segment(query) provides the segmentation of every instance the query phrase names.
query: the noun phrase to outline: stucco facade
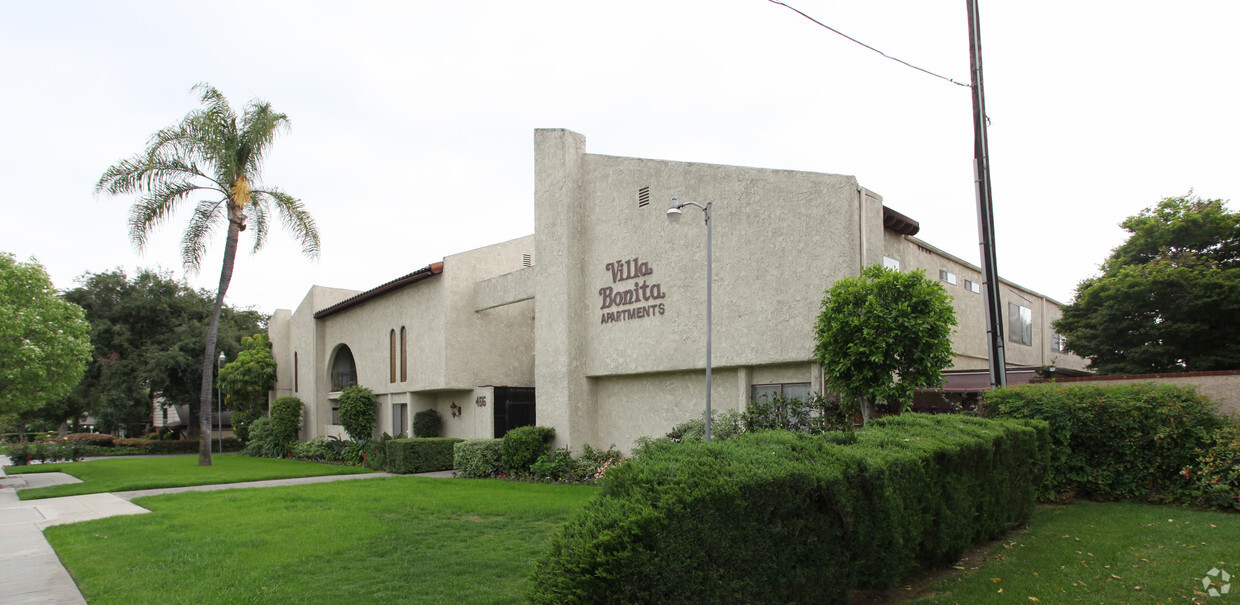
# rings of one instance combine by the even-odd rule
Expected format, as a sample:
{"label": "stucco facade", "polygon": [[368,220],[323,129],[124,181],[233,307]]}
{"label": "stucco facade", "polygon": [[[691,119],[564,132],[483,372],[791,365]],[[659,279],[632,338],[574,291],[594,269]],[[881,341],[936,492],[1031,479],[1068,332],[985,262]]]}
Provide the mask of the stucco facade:
{"label": "stucco facade", "polygon": [[[347,346],[356,360],[358,381],[379,395],[379,430],[395,433],[393,405],[408,405],[403,431],[413,413],[431,407],[441,412],[446,436],[489,437],[495,434],[492,387],[535,387],[538,424],[556,428],[558,444],[631,447],[636,437],[661,435],[674,425],[701,413],[705,392],[706,228],[701,211],[687,207],[680,223],[669,223],[666,213],[670,197],[713,204],[713,408],[742,409],[757,389],[822,389],[822,372],[812,360],[812,328],[824,290],[841,277],[857,275],[865,265],[899,262],[901,270],[923,269],[933,279],[948,271],[956,283],[944,283],[955,302],[960,326],[954,341],[956,369],[986,368],[986,344],[981,295],[966,289],[964,279],[981,284],[978,269],[911,236],[916,223],[883,206],[883,199],[850,176],[587,154],[584,137],[568,130],[535,131],[535,235],[444,258],[420,272],[364,293],[314,287],[295,312],[279,311],[271,320],[271,334],[280,368],[276,393],[300,396],[308,407],[305,436],[340,432],[331,422],[331,368],[341,346]],[[1008,364],[1084,369],[1084,360],[1053,351],[1048,318],[1058,317],[1059,303],[1004,281],[1003,298],[1027,310],[1026,344],[1008,342]],[[403,326],[409,374],[393,382],[393,343]],[[298,378],[289,370],[296,356]]]}

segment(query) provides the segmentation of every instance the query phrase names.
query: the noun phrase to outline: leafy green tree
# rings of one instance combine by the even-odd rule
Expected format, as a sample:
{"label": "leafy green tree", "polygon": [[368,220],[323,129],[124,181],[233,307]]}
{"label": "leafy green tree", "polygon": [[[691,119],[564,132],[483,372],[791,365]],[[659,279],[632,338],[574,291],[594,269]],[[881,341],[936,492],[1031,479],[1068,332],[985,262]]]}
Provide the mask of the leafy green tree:
{"label": "leafy green tree", "polygon": [[10,253],[0,253],[0,416],[12,417],[38,408],[62,397],[81,379],[90,353],[89,327],[83,309],[59,297],[44,267],[35,261],[19,262]]}
{"label": "leafy green tree", "polygon": [[193,89],[201,92],[203,108],[189,112],[180,123],[154,133],[145,151],[107,168],[95,188],[113,195],[137,194],[129,219],[131,240],[140,249],[144,247],[151,232],[192,196],[208,196],[197,203],[181,242],[182,261],[187,271],[197,271],[211,233],[224,220],[227,229],[220,279],[208,328],[200,375],[200,423],[199,466],[211,466],[210,403],[215,350],[223,301],[232,276],[240,232],[247,228],[247,219],[253,219],[253,252],[257,252],[265,243],[272,205],[287,229],[300,243],[304,254],[314,259],[319,252],[319,236],[314,222],[301,201],[277,189],[256,187],[264,158],[276,135],[288,128],[288,116],[274,111],[269,103],[253,99],[246,105],[243,115],[238,116],[221,93],[207,84],[199,84]]}
{"label": "leafy green tree", "polygon": [[[55,406],[46,406],[43,418],[56,423],[89,412],[95,419],[98,430],[109,432],[124,430],[131,435],[150,422],[153,403],[157,396],[167,406],[188,406],[191,431],[195,429],[200,397],[200,371],[198,358],[206,338],[203,326],[211,316],[213,299],[209,292],[196,290],[164,273],[142,269],[132,279],[121,269],[108,272],[84,274],[78,281],[79,286],[65,293],[65,298],[83,308],[91,325],[92,356],[83,379]],[[234,357],[243,336],[263,330],[263,317],[253,310],[238,310],[227,306],[222,310],[219,348]]]}
{"label": "leafy green tree", "polygon": [[1067,349],[1090,360],[1090,367],[1102,374],[1119,374],[1240,369],[1240,214],[1227,211],[1221,200],[1204,200],[1191,194],[1186,196],[1167,198],[1120,224],[1130,235],[1102,264],[1102,274],[1079,283],[1073,303],[1063,308],[1063,316],[1053,326],[1066,340]]}
{"label": "leafy green tree", "polygon": [[234,361],[225,364],[219,373],[218,379],[225,394],[228,406],[232,411],[232,423],[236,434],[242,441],[246,440],[244,433],[246,424],[267,412],[267,398],[276,381],[276,363],[271,352],[271,344],[266,334],[259,333],[241,339],[242,349]]}
{"label": "leafy green tree", "polygon": [[867,422],[873,415],[873,403],[882,400],[910,407],[915,390],[942,386],[941,371],[952,362],[950,334],[957,322],[949,297],[940,284],[926,278],[922,270],[905,273],[875,265],[864,269],[860,276],[840,279],[827,290],[815,326],[815,359],[822,365],[828,388],[848,400],[860,403],[863,419]]}

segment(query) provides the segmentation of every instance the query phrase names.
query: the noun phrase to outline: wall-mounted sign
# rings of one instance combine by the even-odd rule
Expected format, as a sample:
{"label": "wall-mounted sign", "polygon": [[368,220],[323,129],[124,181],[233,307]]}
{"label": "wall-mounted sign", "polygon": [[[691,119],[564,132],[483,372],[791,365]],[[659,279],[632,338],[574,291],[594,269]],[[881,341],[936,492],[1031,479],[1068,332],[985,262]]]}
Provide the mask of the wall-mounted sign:
{"label": "wall-mounted sign", "polygon": [[[650,264],[635,258],[627,260],[620,260],[606,264],[605,269],[611,277],[613,286],[605,286],[599,290],[602,311],[600,323],[604,324],[665,314],[665,304],[657,301],[666,297],[660,284],[641,279],[654,274]],[[629,280],[632,284],[621,284]]]}

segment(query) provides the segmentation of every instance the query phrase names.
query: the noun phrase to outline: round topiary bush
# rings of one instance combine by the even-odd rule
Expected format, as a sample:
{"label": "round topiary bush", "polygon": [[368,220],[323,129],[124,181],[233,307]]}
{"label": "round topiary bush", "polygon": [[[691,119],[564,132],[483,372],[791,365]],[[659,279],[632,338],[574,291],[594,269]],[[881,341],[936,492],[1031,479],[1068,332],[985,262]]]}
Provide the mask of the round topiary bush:
{"label": "round topiary bush", "polygon": [[275,438],[283,442],[296,440],[302,423],[302,417],[303,403],[298,397],[279,397],[272,403],[270,413],[270,432]]}
{"label": "round topiary bush", "polygon": [[429,409],[416,413],[413,418],[413,436],[419,438],[434,438],[439,437],[442,423],[441,417],[437,411],[433,409]]}
{"label": "round topiary bush", "polygon": [[352,439],[356,441],[368,440],[373,437],[375,422],[375,401],[373,393],[370,389],[355,385],[344,389],[337,401],[340,422],[342,426]]}

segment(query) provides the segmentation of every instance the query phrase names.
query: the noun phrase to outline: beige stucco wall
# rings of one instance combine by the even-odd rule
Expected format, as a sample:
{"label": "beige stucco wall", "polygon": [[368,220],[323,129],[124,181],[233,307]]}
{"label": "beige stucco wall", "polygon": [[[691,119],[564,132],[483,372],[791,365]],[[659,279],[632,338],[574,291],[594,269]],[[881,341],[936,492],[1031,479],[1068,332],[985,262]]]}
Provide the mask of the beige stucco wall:
{"label": "beige stucco wall", "polygon": [[[586,153],[582,136],[561,129],[536,132],[536,232],[538,236],[536,316],[536,381],[540,423],[556,427],[558,443],[630,446],[637,435],[657,435],[699,413],[704,404],[706,261],[706,229],[703,212],[687,206],[679,223],[669,224],[666,213],[672,195],[683,201],[713,202],[713,360],[717,409],[742,406],[756,374],[768,366],[801,365],[794,382],[811,382],[812,327],[824,290],[839,277],[857,274],[863,265],[882,261],[882,198],[858,186],[856,178],[838,175],[605,156]],[[611,305],[605,292],[633,291],[646,300]],[[640,316],[616,318],[607,313],[642,308]],[[648,187],[650,204],[638,204],[640,189]],[[637,277],[616,274],[618,264]]]}
{"label": "beige stucco wall", "polygon": [[[465,398],[480,385],[532,386],[534,380],[532,299],[475,311],[475,284],[522,268],[525,254],[533,254],[533,236],[529,236],[446,257],[443,272],[316,320],[312,315],[359,292],[314,286],[294,313],[284,310],[274,313],[269,332],[277,345],[277,393],[301,396],[307,407],[303,438],[319,435],[343,435],[341,427],[330,423],[336,396],[330,390],[330,369],[337,352],[346,345],[354,357],[359,384],[372,390],[376,397],[376,433],[410,432],[413,414],[433,407],[445,418],[445,431],[451,426],[452,436],[468,438],[493,435],[488,408],[476,408],[473,397]],[[393,423],[392,404],[407,404],[407,418],[400,430]],[[400,380],[400,328],[406,329],[406,377]],[[293,352],[301,366],[297,392],[293,392]],[[395,381],[391,374],[391,339],[394,333],[397,345]],[[452,420],[450,406],[454,401],[463,408],[462,416]]]}
{"label": "beige stucco wall", "polygon": [[[954,356],[952,370],[988,368],[988,351],[983,293],[970,292],[965,286],[966,279],[982,286],[981,269],[918,239],[887,231],[885,235],[886,255],[901,261],[901,269],[907,271],[922,269],[928,278],[938,281],[941,268],[957,274],[957,284],[939,281],[954,301],[958,324],[952,338]],[[1000,280],[1001,311],[1004,323],[1006,361],[1008,366],[1055,366],[1061,368],[1085,370],[1087,361],[1071,353],[1051,351],[1051,322],[1061,317],[1061,303],[1005,280]],[[1033,328],[1033,341],[1031,346],[1011,341],[1007,329],[1009,301],[1031,309]]]}

